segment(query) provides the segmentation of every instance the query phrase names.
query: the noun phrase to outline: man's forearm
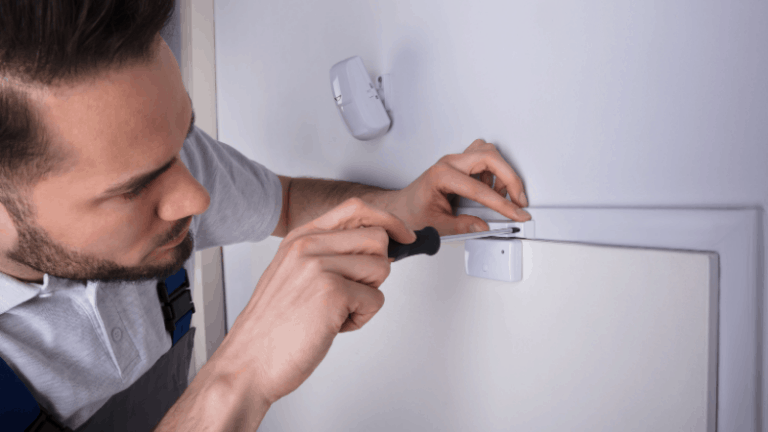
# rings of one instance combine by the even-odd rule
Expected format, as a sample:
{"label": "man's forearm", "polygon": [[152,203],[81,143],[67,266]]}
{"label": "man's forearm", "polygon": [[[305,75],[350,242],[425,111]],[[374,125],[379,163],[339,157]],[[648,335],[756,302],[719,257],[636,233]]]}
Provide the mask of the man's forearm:
{"label": "man's forearm", "polygon": [[233,374],[222,371],[214,356],[201,369],[188,387],[152,432],[191,431],[201,431],[222,432],[236,430],[256,430],[272,404],[262,398],[253,395],[253,381],[232,378]]}
{"label": "man's forearm", "polygon": [[289,232],[293,229],[313,220],[350,198],[358,197],[372,206],[384,209],[387,204],[389,195],[394,191],[372,186],[337,180],[330,180],[310,178],[292,178],[288,190],[287,219],[286,223]]}

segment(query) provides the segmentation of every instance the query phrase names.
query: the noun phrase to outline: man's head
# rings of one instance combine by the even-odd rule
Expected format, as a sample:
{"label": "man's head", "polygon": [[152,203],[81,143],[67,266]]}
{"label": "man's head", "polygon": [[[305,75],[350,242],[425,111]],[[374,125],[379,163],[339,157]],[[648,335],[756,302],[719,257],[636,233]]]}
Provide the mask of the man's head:
{"label": "man's head", "polygon": [[[173,1],[149,0],[101,0],[96,2],[0,0],[0,271],[23,281],[42,282],[43,273],[74,280],[135,281],[163,278],[178,270],[193,251],[193,239],[189,232],[178,246],[162,247],[185,231],[194,215],[202,214],[209,206],[210,196],[185,167],[179,155],[193,115],[191,102],[185,90],[175,58],[158,33],[173,11]],[[149,184],[132,183],[131,189],[115,188],[142,174],[155,173]]]}

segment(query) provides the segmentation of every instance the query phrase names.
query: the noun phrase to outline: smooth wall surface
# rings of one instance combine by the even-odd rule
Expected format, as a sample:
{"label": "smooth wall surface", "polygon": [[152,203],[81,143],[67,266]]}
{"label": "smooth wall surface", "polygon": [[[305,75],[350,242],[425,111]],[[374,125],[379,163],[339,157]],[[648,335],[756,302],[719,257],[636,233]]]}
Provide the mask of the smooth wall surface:
{"label": "smooth wall surface", "polygon": [[655,432],[715,432],[714,403],[708,398],[715,393],[716,337],[710,326],[717,326],[717,258],[716,254],[627,248],[522,240],[524,280],[512,284],[467,276],[463,268],[464,244],[447,242],[434,257],[419,256],[393,266],[389,277],[380,288],[387,298],[384,308],[361,330],[337,336],[328,355],[303,385],[271,406],[259,432],[341,431],[388,431]]}
{"label": "smooth wall surface", "polygon": [[[397,189],[406,185],[446,153],[460,153],[477,137],[494,143],[523,178],[531,206],[764,207],[768,204],[768,30],[768,3],[756,1],[538,1],[355,1],[349,0],[256,2],[217,0],[215,4],[219,138],[282,175],[337,178]],[[388,72],[394,77],[393,127],[386,136],[371,142],[356,141],[347,132],[333,104],[327,72],[335,62],[360,54],[372,76]],[[280,240],[270,239],[261,243],[225,247],[225,275],[229,325],[245,304]],[[739,430],[752,430],[760,425],[760,418],[745,418]],[[404,271],[419,272],[418,266],[401,263]]]}

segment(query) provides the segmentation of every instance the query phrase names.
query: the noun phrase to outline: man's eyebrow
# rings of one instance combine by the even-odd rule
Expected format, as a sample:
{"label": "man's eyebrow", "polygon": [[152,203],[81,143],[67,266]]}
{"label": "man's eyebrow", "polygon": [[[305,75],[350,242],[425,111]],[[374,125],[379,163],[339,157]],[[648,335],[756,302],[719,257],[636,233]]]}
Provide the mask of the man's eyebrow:
{"label": "man's eyebrow", "polygon": [[[176,159],[175,155],[172,159],[159,168],[149,172],[138,175],[122,183],[112,186],[102,193],[100,196],[104,197],[131,192],[142,186],[150,183],[171,168]],[[190,124],[186,138],[189,138],[194,129],[195,119],[194,109],[192,109]]]}

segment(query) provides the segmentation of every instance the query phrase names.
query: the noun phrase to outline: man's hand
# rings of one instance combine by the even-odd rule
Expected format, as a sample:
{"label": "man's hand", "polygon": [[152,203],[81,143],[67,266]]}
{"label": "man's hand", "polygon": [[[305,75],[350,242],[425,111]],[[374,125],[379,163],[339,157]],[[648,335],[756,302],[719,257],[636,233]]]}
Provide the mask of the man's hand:
{"label": "man's hand", "polygon": [[[428,226],[434,226],[442,236],[489,230],[488,225],[480,218],[468,215],[454,216],[447,194],[456,194],[484,205],[513,220],[523,222],[531,219],[530,214],[521,208],[528,205],[521,180],[514,171],[501,156],[494,145],[479,139],[473,142],[462,154],[450,154],[443,157],[406,188],[392,193],[392,197],[385,208],[407,223],[409,228],[416,230]],[[474,174],[480,174],[480,181],[469,176]],[[505,199],[508,191],[512,201]],[[495,186],[493,182],[494,174],[496,178]]]}
{"label": "man's hand", "polygon": [[338,333],[357,330],[370,320],[383,306],[384,296],[378,288],[389,275],[391,262],[388,256],[389,237],[405,244],[415,242],[416,234],[394,215],[374,207],[355,197],[347,200],[321,216],[291,231],[281,243],[275,257],[261,277],[248,303],[217,350],[157,427],[156,431],[197,430],[225,431],[236,430],[256,430],[270,406],[276,401],[294,390],[309,377],[329,351],[333,340]]}
{"label": "man's hand", "polygon": [[417,237],[396,216],[368,205],[358,198],[351,198],[320,217],[291,231],[282,242],[275,257],[262,276],[243,312],[239,315],[230,332],[212,358],[227,364],[226,368],[234,380],[244,382],[270,404],[294,390],[309,377],[327,353],[335,336],[340,332],[357,330],[372,318],[384,304],[384,296],[378,288],[390,273],[390,260],[387,255],[390,237],[402,243],[412,243]]}

